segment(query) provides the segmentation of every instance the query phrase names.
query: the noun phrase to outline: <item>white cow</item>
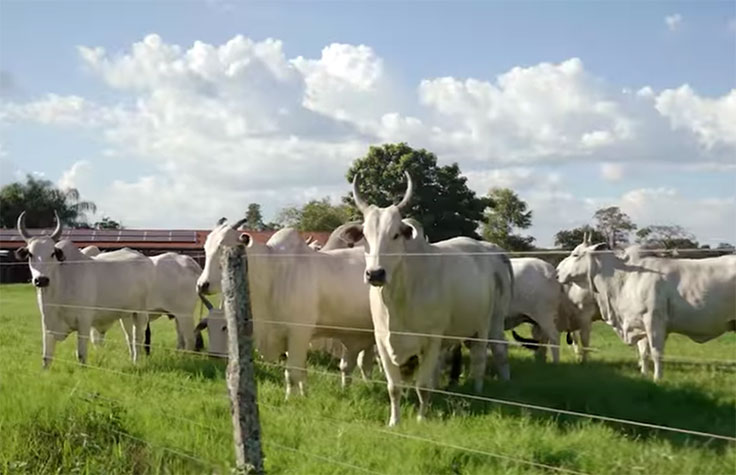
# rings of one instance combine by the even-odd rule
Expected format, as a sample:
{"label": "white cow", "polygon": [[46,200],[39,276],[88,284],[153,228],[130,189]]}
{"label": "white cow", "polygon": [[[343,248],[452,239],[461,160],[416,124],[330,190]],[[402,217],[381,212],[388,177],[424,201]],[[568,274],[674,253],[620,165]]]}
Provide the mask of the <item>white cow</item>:
{"label": "white cow", "polygon": [[[242,222],[231,225],[221,221],[208,236],[205,244],[206,264],[197,284],[199,292],[205,294],[218,292],[221,280],[220,257],[223,248],[243,243],[247,245],[247,255],[249,270],[249,282],[254,322],[253,330],[256,347],[266,360],[276,361],[283,352],[287,352],[286,385],[287,398],[291,395],[293,386],[298,386],[301,394],[305,394],[306,387],[305,363],[310,340],[317,337],[339,338],[348,349],[346,361],[341,362],[344,386],[348,384],[350,373],[361,350],[369,350],[372,344],[371,323],[368,294],[361,280],[363,265],[362,251],[349,249],[324,253],[311,250],[293,229],[283,229],[274,234],[265,245],[256,242],[247,234],[236,231]],[[343,331],[339,327],[359,328],[365,331]],[[336,328],[322,328],[318,326],[331,326]]]}
{"label": "white cow", "polygon": [[[408,187],[404,197],[398,205],[381,208],[365,203],[358,193],[357,175],[353,183],[354,200],[364,216],[364,223],[344,228],[342,236],[346,241],[356,243],[365,238],[365,258],[364,279],[370,286],[370,299],[376,344],[387,379],[391,408],[389,425],[398,424],[400,416],[401,381],[414,375],[420,403],[419,418],[423,418],[426,411],[429,393],[437,379],[438,362],[442,345],[453,343],[445,339],[426,335],[484,339],[490,337],[498,342],[491,344],[495,366],[502,379],[509,379],[507,349],[504,343],[504,319],[509,309],[512,291],[513,273],[507,256],[495,245],[463,237],[432,244],[426,241],[421,226],[414,220],[402,218],[400,211],[410,202],[413,184],[407,173]],[[486,342],[474,340],[471,345],[471,370],[478,392],[482,389],[486,363]]]}
{"label": "white cow", "polygon": [[194,350],[194,313],[197,301],[196,284],[202,270],[198,263],[192,257],[171,252],[167,252],[162,254],[151,257],[155,270],[155,277],[149,303],[152,309],[151,320],[163,314],[175,319],[177,331],[177,349]]}
{"label": "white cow", "polygon": [[94,245],[89,245],[91,246],[87,246],[81,250],[82,253],[90,257],[94,257],[100,255],[101,251],[98,247]]}
{"label": "white cow", "polygon": [[324,251],[357,247],[363,247],[365,243],[364,238],[355,243],[346,240],[344,234],[345,234],[345,230],[356,225],[361,225],[360,221],[351,221],[336,228],[330,235],[327,241],[321,250]]}
{"label": "white cow", "polygon": [[592,323],[602,319],[593,293],[573,283],[562,285],[562,290],[558,314],[559,318],[558,329],[568,333],[568,342],[574,345],[575,353],[582,362],[586,362],[589,351],[590,338]]}
{"label": "white cow", "polygon": [[[43,365],[46,369],[51,363],[56,341],[63,341],[73,330],[78,332],[77,355],[80,362],[85,363],[87,356],[87,343],[92,327],[103,333],[118,320],[122,318],[132,360],[137,361],[137,349],[142,342],[144,330],[148,320],[147,314],[139,311],[148,307],[148,296],[155,274],[153,263],[143,255],[117,252],[108,253],[108,260],[98,261],[84,254],[69,241],[59,241],[62,229],[61,222],[56,214],[57,227],[50,236],[30,236],[25,227],[25,211],[17,220],[18,231],[27,244],[15,252],[19,260],[27,259],[31,270],[32,282],[37,291],[37,299],[42,318],[43,352]],[[105,308],[110,310],[100,310],[95,308]]]}
{"label": "white cow", "polygon": [[[613,326],[627,344],[635,344],[645,339],[654,365],[654,380],[660,380],[662,373],[662,357],[667,334],[671,332],[683,334],[700,343],[708,341],[736,328],[736,255],[702,259],[637,258],[630,262],[611,253],[605,244],[591,245],[584,241],[559,265],[558,278],[563,283],[573,282],[594,292],[604,319]],[[645,363],[641,369],[644,374],[648,370]]]}
{"label": "white cow", "polygon": [[533,339],[524,339],[514,333],[514,339],[538,345],[530,347],[536,351],[537,360],[545,361],[548,344],[550,348],[554,362],[559,362],[559,341],[558,314],[561,298],[561,286],[557,281],[555,268],[550,264],[540,259],[531,257],[510,259],[514,277],[514,287],[510,310],[505,323],[505,328],[509,330],[521,323],[531,321]]}

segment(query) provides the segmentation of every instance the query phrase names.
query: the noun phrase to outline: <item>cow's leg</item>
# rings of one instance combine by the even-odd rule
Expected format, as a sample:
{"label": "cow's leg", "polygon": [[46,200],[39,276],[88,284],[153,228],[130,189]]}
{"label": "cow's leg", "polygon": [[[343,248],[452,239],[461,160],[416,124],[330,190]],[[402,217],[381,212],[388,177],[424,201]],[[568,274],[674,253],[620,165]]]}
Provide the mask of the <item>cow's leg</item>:
{"label": "cow's leg", "polygon": [[591,322],[588,322],[581,325],[579,335],[582,348],[581,349],[581,362],[585,363],[590,350],[589,348],[590,342],[591,326]]}
{"label": "cow's leg", "polygon": [[543,320],[545,323],[542,328],[545,337],[546,343],[552,345],[549,347],[553,363],[559,363],[560,345],[560,333],[555,324],[556,314],[549,315]]}
{"label": "cow's leg", "polygon": [[145,330],[148,324],[148,314],[144,312],[139,313],[134,313],[132,317],[133,321],[133,343],[132,347],[134,351],[133,356],[133,362],[137,364],[139,349],[142,347],[145,340]]}
{"label": "cow's leg", "polygon": [[292,395],[293,387],[298,386],[300,395],[305,397],[307,392],[306,371],[306,361],[309,344],[309,335],[301,335],[294,332],[289,335],[287,346],[287,366],[285,370],[286,394],[287,399]]}
{"label": "cow's leg", "polygon": [[125,336],[126,342],[128,346],[130,356],[133,361],[136,350],[135,347],[135,343],[133,331],[133,322],[131,316],[127,315],[120,319],[121,327]]}
{"label": "cow's leg", "polygon": [[474,381],[474,388],[476,392],[480,393],[483,389],[485,375],[487,362],[487,343],[482,341],[472,341],[470,345],[470,374]]}
{"label": "cow's leg", "polygon": [[662,359],[666,337],[666,331],[664,323],[664,315],[655,312],[655,313],[644,318],[644,322],[651,353],[651,357],[654,367],[654,373],[653,377],[655,381],[659,381],[662,376]]}
{"label": "cow's leg", "polygon": [[501,331],[492,328],[489,336],[492,341],[490,345],[493,358],[494,367],[500,379],[506,381],[510,379],[510,372],[508,360],[508,349],[503,331],[503,320],[501,323]]}
{"label": "cow's leg", "polygon": [[422,356],[416,377],[416,390],[419,401],[419,409],[417,419],[419,421],[423,420],[427,412],[431,391],[435,388],[436,380],[436,370],[439,364],[440,351],[442,343],[442,339],[434,338],[430,342],[424,355]]}
{"label": "cow's leg", "polygon": [[547,345],[549,342],[546,333],[540,325],[536,324],[532,324],[532,338],[540,343],[535,350],[535,360],[542,363],[546,361]]}
{"label": "cow's leg", "polygon": [[640,371],[642,375],[647,375],[648,373],[649,344],[649,341],[647,337],[644,337],[637,341],[637,347],[639,359],[639,364]]}
{"label": "cow's leg", "polygon": [[182,312],[176,314],[175,318],[177,333],[177,349],[183,349],[189,351],[194,350],[194,319],[193,315]]}
{"label": "cow's leg", "polygon": [[400,386],[402,382],[402,378],[400,368],[392,363],[384,346],[378,340],[376,346],[379,355],[382,367],[383,367],[387,382],[387,388],[390,400],[390,416],[388,426],[391,427],[396,426],[400,421],[400,405],[402,393],[402,389]]}
{"label": "cow's leg", "polygon": [[79,324],[78,328],[77,337],[77,355],[78,361],[82,364],[86,364],[87,360],[87,355],[88,343],[91,327],[90,323],[91,319],[86,318],[82,317]]}
{"label": "cow's leg", "polygon": [[42,365],[44,369],[48,369],[52,361],[56,342],[56,337],[51,331],[47,331],[44,327],[43,336],[43,363]]}
{"label": "cow's leg", "polygon": [[372,343],[358,354],[358,359],[357,364],[360,369],[362,377],[364,381],[368,381],[372,374],[375,361],[375,352],[373,343]]}
{"label": "cow's leg", "polygon": [[357,363],[358,356],[360,349],[355,343],[354,341],[346,340],[343,344],[343,350],[341,360],[339,365],[341,373],[341,384],[343,389],[349,387],[351,380],[351,375]]}

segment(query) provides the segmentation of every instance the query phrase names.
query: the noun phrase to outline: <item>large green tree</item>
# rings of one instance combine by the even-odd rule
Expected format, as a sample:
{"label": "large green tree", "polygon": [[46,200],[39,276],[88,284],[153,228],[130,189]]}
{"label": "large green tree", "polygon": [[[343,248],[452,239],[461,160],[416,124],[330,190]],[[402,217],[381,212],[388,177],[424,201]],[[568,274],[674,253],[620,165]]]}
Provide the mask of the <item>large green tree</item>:
{"label": "large green tree", "polygon": [[320,200],[313,200],[307,203],[302,208],[292,207],[282,209],[276,219],[277,223],[282,226],[293,227],[301,231],[330,231],[349,220],[351,215],[351,209],[345,204],[332,205],[328,197]]}
{"label": "large green tree", "polygon": [[31,228],[54,227],[54,211],[57,211],[63,224],[69,227],[89,227],[86,221],[86,214],[97,212],[94,202],[81,200],[79,191],[74,188],[62,190],[58,188],[50,181],[41,179],[28,175],[25,183],[19,182],[13,183],[3,186],[0,190],[0,227],[5,228],[15,227],[17,219],[22,211],[26,211],[26,225]]}
{"label": "large green tree", "polygon": [[621,211],[619,207],[613,206],[612,207],[602,208],[595,212],[594,217],[596,224],[596,229],[603,234],[609,246],[613,248],[620,244],[625,244],[629,242],[629,233],[637,228],[628,215]]}
{"label": "large green tree", "polygon": [[[423,225],[425,234],[434,242],[456,236],[478,237],[476,230],[483,216],[483,211],[489,204],[489,200],[477,197],[475,193],[466,186],[467,179],[461,175],[457,164],[439,166],[435,154],[423,149],[416,150],[404,143],[371,146],[366,156],[356,159],[346,174],[349,182],[359,173],[359,190],[363,198],[369,203],[384,207],[399,201],[405,192],[406,186],[404,172],[410,173],[414,186],[414,192],[410,202],[403,212],[403,216],[415,218]],[[360,214],[354,207],[354,202],[351,194],[343,198],[351,207],[353,218],[359,218]]]}
{"label": "large green tree", "polygon": [[249,229],[257,231],[263,231],[267,227],[263,220],[261,209],[261,205],[257,203],[250,203],[247,208],[245,216],[247,219],[246,225]]}
{"label": "large green tree", "polygon": [[587,225],[568,230],[561,230],[555,234],[555,246],[559,248],[571,250],[583,242],[583,238],[585,234],[589,234],[592,243],[596,243],[607,242],[605,236],[599,231],[588,225]]}
{"label": "large green tree", "polygon": [[532,222],[532,211],[528,209],[527,203],[518,197],[516,193],[507,188],[492,188],[488,195],[491,206],[485,210],[482,228],[483,238],[500,246],[509,251],[527,251],[532,249],[535,238],[514,233],[514,229],[526,229],[530,227]]}
{"label": "large green tree", "polygon": [[654,247],[664,249],[689,249],[698,248],[698,244],[694,235],[690,233],[681,226],[677,225],[652,225],[641,228],[636,232],[637,242],[648,247]]}

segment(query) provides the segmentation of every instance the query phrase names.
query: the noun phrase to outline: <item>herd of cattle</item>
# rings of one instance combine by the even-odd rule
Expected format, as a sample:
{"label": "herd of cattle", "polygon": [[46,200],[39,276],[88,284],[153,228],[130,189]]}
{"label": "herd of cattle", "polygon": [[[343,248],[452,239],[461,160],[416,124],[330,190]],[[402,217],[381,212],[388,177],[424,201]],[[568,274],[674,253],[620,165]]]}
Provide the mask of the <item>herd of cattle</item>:
{"label": "herd of cattle", "polygon": [[[625,343],[638,346],[641,373],[647,374],[649,358],[653,363],[655,381],[661,377],[664,344],[668,333],[682,333],[700,344],[736,328],[736,255],[699,259],[652,258],[636,248],[613,252],[603,244],[592,244],[587,237],[556,267],[538,258],[512,258],[495,244],[462,237],[429,244],[418,221],[400,215],[412,197],[412,181],[407,174],[408,187],[400,204],[382,208],[365,202],[358,193],[357,176],[352,186],[356,204],[365,219],[339,226],[322,249],[305,241],[291,228],[278,231],[263,245],[239,230],[244,220],[231,224],[221,219],[205,241],[206,262],[203,269],[191,258],[170,252],[150,258],[130,249],[101,253],[95,248],[78,249],[71,241],[61,240],[61,224],[48,236],[30,236],[25,227],[25,212],[18,217],[17,229],[27,244],[16,252],[18,259],[28,260],[41,314],[44,368],[51,363],[55,344],[74,331],[78,332],[77,352],[80,362],[86,362],[88,338],[101,344],[106,331],[119,319],[134,363],[143,344],[149,342],[148,321],[163,314],[175,319],[179,349],[194,350],[204,328],[208,328],[210,352],[221,354],[227,328],[204,296],[218,292],[221,280],[220,255],[227,246],[246,245],[256,349],[263,358],[274,362],[286,354],[285,377],[287,398],[295,389],[306,394],[306,354],[315,339],[331,338],[342,345],[340,368],[343,385],[349,385],[352,370],[358,365],[365,378],[370,372],[376,349],[387,381],[391,406],[389,425],[398,424],[402,382],[414,379],[419,400],[419,418],[425,415],[429,394],[445,366],[448,354],[458,355],[463,344],[469,347],[470,375],[478,392],[483,388],[489,344],[495,373],[503,380],[511,378],[504,332],[523,323],[532,323],[532,338],[513,337],[534,349],[543,361],[548,347],[555,362],[559,359],[560,334],[566,332],[581,361],[586,359],[592,322],[601,319],[613,328]],[[195,329],[193,317],[198,296],[211,312]]]}

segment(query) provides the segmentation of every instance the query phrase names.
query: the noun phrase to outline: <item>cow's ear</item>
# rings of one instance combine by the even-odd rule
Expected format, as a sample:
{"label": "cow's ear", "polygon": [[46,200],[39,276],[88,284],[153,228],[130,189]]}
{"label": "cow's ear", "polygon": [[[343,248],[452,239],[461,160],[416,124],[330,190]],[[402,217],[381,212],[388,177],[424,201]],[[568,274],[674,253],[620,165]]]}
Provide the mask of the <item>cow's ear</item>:
{"label": "cow's ear", "polygon": [[14,254],[16,259],[16,260],[21,261],[28,259],[28,258],[30,254],[27,247],[21,247],[16,250]]}
{"label": "cow's ear", "polygon": [[354,244],[358,242],[364,238],[363,229],[362,224],[355,224],[350,226],[345,227],[341,232],[339,236],[340,239],[349,244]]}
{"label": "cow's ear", "polygon": [[406,218],[402,220],[400,227],[400,232],[405,239],[410,239],[423,238],[424,236],[422,225],[416,220],[411,218]]}
{"label": "cow's ear", "polygon": [[605,243],[599,243],[592,246],[590,250],[595,251],[601,251],[610,250],[610,248],[607,243],[603,242]]}
{"label": "cow's ear", "polygon": [[62,262],[66,259],[65,258],[63,250],[59,248],[55,248],[53,254],[56,259],[60,262]]}
{"label": "cow's ear", "polygon": [[218,226],[223,224],[228,221],[226,217],[221,217],[216,223]]}
{"label": "cow's ear", "polygon": [[247,246],[249,246],[252,241],[252,237],[250,234],[246,233],[241,233],[239,237],[239,241]]}

